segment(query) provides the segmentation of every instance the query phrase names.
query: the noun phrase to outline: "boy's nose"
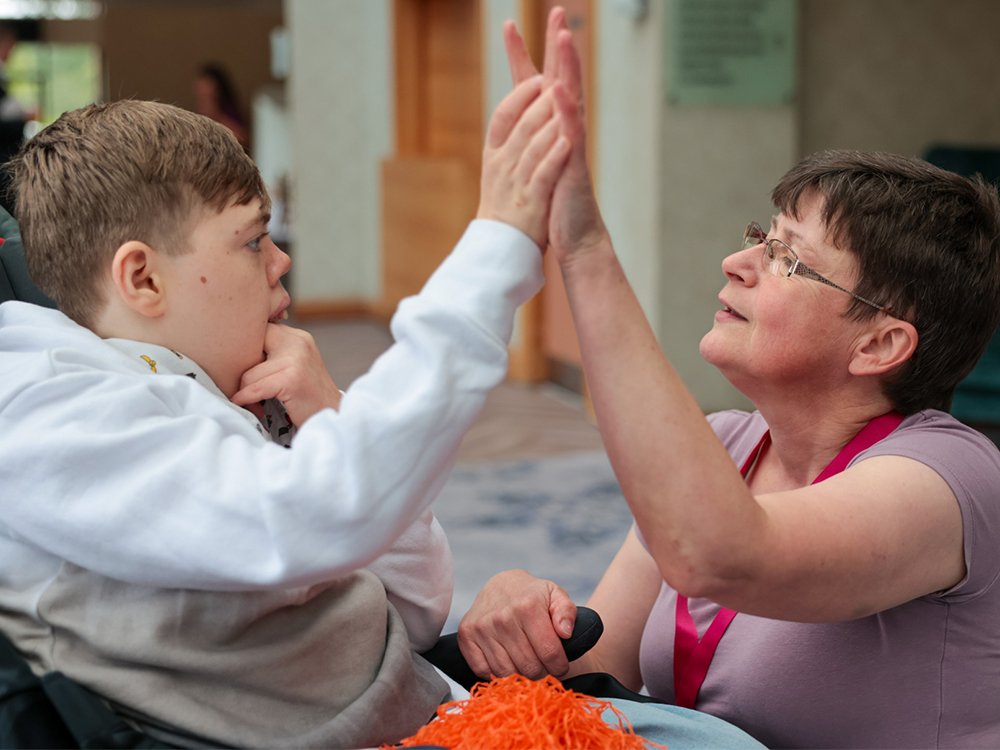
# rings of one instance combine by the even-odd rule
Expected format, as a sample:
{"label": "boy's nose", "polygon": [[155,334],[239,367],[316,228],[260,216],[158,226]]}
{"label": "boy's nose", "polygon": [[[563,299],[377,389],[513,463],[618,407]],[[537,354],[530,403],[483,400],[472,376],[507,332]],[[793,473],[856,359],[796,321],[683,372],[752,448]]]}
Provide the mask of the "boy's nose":
{"label": "boy's nose", "polygon": [[291,259],[289,255],[275,245],[275,252],[270,266],[272,270],[272,277],[273,283],[277,283],[280,278],[286,274],[292,265]]}

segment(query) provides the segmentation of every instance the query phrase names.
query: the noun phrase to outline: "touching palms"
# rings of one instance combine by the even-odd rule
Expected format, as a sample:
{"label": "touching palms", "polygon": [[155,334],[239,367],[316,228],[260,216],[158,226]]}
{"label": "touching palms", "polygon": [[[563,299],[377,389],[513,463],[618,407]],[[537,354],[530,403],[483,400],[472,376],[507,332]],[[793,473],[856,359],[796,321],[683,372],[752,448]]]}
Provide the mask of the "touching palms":
{"label": "touching palms", "polygon": [[[582,253],[606,236],[606,230],[597,205],[587,162],[581,67],[579,56],[573,44],[563,7],[556,7],[550,13],[547,26],[543,70],[544,86],[552,87],[559,110],[562,132],[572,145],[568,163],[553,192],[548,228],[548,242],[560,264],[571,262],[573,256]],[[538,74],[523,40],[512,20],[504,25],[504,41],[514,85]]]}

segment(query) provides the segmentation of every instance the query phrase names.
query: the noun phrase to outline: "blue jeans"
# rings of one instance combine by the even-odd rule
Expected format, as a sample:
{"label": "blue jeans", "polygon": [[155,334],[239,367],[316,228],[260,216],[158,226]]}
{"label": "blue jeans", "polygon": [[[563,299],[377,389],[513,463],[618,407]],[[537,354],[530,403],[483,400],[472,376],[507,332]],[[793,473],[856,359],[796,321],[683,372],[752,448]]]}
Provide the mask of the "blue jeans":
{"label": "blue jeans", "polygon": [[[630,720],[636,733],[646,739],[667,746],[672,750],[727,750],[760,749],[766,747],[731,723],[705,713],[672,705],[656,703],[644,703],[614,698],[608,700]],[[603,719],[614,726],[617,721],[610,711],[606,711]]]}

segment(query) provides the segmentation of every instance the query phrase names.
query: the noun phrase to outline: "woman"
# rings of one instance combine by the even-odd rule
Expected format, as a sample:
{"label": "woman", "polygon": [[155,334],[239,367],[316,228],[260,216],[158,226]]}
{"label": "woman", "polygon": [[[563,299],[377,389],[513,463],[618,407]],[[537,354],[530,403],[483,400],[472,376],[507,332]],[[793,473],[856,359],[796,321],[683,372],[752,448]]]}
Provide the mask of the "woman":
{"label": "woman", "polygon": [[[590,600],[607,626],[600,644],[569,670],[557,644],[575,617],[575,607],[557,585],[514,570],[491,579],[459,627],[461,648],[477,674],[610,672],[630,688],[722,717],[771,747],[1000,746],[1000,470],[1000,454],[991,442],[946,414],[952,392],[984,351],[1000,317],[1000,206],[994,189],[914,160],[889,155],[834,152],[813,155],[791,170],[771,193],[777,212],[769,226],[748,225],[742,246],[721,263],[726,281],[712,328],[701,341],[701,354],[752,401],[757,410],[704,416],[660,349],[620,266],[595,204],[584,157],[580,115],[567,130],[575,148],[552,203],[548,238],[565,280],[601,433],[636,523]],[[579,67],[562,22],[550,20],[546,74],[578,96]],[[508,28],[507,43],[515,80],[533,70],[516,30]]]}

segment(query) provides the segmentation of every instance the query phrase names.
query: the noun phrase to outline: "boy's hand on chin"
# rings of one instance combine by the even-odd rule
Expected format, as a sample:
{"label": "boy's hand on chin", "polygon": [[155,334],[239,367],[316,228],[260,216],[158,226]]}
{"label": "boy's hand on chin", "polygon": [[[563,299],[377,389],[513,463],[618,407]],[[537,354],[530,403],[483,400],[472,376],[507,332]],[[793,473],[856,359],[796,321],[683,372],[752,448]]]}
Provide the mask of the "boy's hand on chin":
{"label": "boy's hand on chin", "polygon": [[242,376],[239,391],[230,399],[236,404],[247,408],[269,398],[276,398],[281,402],[293,423],[299,427],[312,415],[324,408],[339,408],[341,393],[326,369],[313,337],[305,331],[280,324],[268,323],[264,344],[265,361],[247,370]]}

